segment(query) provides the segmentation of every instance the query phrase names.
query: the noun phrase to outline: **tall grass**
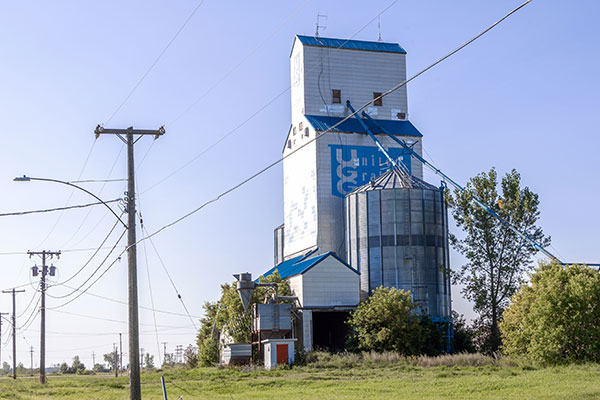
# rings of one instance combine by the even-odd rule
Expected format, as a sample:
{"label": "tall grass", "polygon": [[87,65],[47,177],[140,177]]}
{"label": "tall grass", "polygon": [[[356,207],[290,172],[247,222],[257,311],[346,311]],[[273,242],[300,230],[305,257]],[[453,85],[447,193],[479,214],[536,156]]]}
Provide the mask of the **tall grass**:
{"label": "tall grass", "polygon": [[482,367],[486,366],[507,367],[523,367],[534,368],[534,366],[522,360],[488,356],[480,353],[467,353],[449,354],[437,356],[417,356],[407,357],[395,352],[384,352],[380,353],[374,352],[352,353],[347,352],[334,354],[320,351],[315,351],[308,354],[306,360],[307,367],[322,369],[338,369],[368,367],[409,366],[418,367]]}

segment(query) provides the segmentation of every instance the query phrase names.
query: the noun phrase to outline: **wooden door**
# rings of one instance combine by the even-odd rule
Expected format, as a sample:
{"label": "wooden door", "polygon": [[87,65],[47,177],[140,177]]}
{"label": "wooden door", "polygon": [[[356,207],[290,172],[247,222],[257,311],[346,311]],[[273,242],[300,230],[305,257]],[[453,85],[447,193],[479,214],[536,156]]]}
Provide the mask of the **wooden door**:
{"label": "wooden door", "polygon": [[287,365],[288,363],[288,345],[286,344],[277,344],[276,346],[277,358],[277,364],[283,364]]}

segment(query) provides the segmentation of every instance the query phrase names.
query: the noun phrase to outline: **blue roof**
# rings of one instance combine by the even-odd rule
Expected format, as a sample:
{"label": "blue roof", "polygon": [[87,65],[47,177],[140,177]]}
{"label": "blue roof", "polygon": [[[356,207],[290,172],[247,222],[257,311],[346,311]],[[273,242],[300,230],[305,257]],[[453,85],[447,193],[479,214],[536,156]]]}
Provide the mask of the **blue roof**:
{"label": "blue roof", "polygon": [[341,262],[347,267],[358,274],[360,273],[340,259],[335,253],[331,252],[324,253],[311,258],[307,258],[315,252],[312,251],[307,254],[295,257],[285,261],[272,268],[262,275],[266,277],[273,274],[276,269],[282,279],[283,279],[307,272],[309,270],[327,257],[332,256]]}
{"label": "blue roof", "polygon": [[[402,120],[379,120],[378,118],[377,122],[380,126],[392,134],[402,136],[409,136],[422,137],[422,135],[410,121]],[[335,124],[340,122],[343,118],[337,117],[306,115],[306,118],[316,131],[325,131],[331,128]],[[331,131],[335,132],[362,133],[367,133],[357,119],[353,117],[342,123]],[[374,134],[382,134],[384,133],[377,125],[365,121]]]}
{"label": "blue roof", "polygon": [[370,41],[352,40],[318,37],[297,35],[297,37],[304,45],[313,46],[346,49],[393,53],[406,54],[406,52],[399,44],[395,43],[376,42]]}

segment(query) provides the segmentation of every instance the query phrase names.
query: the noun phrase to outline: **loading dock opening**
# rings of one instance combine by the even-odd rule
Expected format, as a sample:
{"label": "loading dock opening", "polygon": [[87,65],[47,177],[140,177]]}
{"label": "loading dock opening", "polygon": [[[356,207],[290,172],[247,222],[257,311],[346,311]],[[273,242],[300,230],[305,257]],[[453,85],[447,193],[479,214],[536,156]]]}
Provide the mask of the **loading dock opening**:
{"label": "loading dock opening", "polygon": [[318,311],[314,310],[312,314],[313,322],[313,348],[331,351],[343,351],[346,339],[350,329],[346,323],[350,313],[346,311]]}

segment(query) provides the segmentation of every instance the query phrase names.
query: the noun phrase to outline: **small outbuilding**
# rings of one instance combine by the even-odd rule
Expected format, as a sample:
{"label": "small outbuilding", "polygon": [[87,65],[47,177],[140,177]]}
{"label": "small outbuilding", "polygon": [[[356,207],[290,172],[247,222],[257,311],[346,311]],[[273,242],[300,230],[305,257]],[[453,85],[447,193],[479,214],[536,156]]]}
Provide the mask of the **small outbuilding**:
{"label": "small outbuilding", "polygon": [[261,342],[264,348],[264,367],[268,370],[277,367],[277,365],[293,365],[294,361],[294,345],[297,339],[266,339]]}
{"label": "small outbuilding", "polygon": [[332,252],[315,255],[316,250],[287,260],[275,266],[265,273],[265,277],[270,275],[277,271],[283,279],[288,280],[291,289],[298,300],[299,306],[295,312],[295,337],[299,338],[305,350],[310,351],[316,348],[331,350],[339,350],[343,349],[348,328],[345,322],[349,315],[350,311],[354,310],[360,301],[360,273],[345,262]]}

